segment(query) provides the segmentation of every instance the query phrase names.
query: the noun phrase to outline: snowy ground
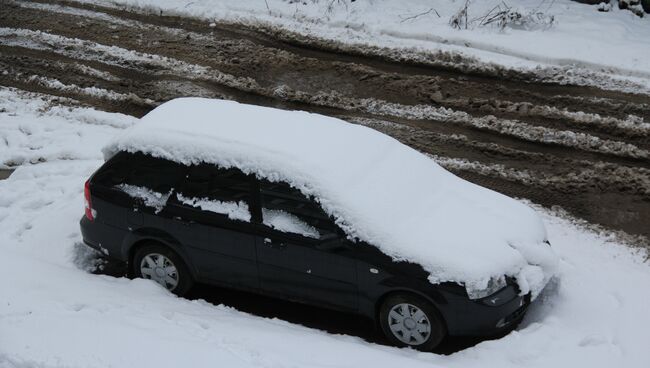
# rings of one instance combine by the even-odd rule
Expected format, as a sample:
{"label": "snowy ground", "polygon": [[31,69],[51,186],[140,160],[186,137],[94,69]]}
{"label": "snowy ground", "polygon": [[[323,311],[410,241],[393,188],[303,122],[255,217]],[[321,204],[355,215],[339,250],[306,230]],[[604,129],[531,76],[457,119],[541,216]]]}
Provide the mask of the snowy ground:
{"label": "snowy ground", "polygon": [[[364,51],[398,59],[452,66],[459,64],[458,55],[482,64],[484,68],[504,67],[531,73],[541,80],[563,83],[598,85],[604,88],[621,89],[638,92],[640,87],[648,91],[650,86],[650,17],[641,18],[628,11],[615,7],[609,12],[598,12],[596,7],[565,0],[492,0],[470,1],[467,13],[468,26],[461,25],[460,30],[450,26],[450,20],[466,3],[462,0],[447,0],[432,2],[428,0],[393,1],[389,0],[329,1],[247,0],[76,0],[82,2],[122,7],[126,5],[137,10],[159,14],[176,14],[206,19],[206,27],[213,21],[241,23],[253,27],[260,27],[276,36],[285,37],[294,42],[314,42],[313,38],[339,43],[335,47],[343,50],[352,45],[378,48]],[[502,28],[493,23],[482,25],[485,16],[496,7],[506,5],[526,16],[542,13],[542,21]],[[294,33],[294,36],[280,35],[278,29]],[[552,26],[546,26],[552,16]]]}
{"label": "snowy ground", "polygon": [[540,208],[555,251],[561,256],[560,277],[533,306],[520,329],[499,340],[489,341],[448,356],[424,353],[372,344],[355,337],[330,334],[279,320],[261,318],[221,306],[174,297],[152,282],[93,275],[84,270],[92,261],[93,255],[80,244],[78,221],[83,212],[82,197],[83,183],[88,175],[101,164],[100,146],[123,128],[137,123],[133,118],[86,109],[61,107],[64,101],[2,87],[0,91],[0,135],[5,143],[0,153],[4,165],[22,163],[9,179],[0,182],[0,367],[134,367],[143,365],[161,367],[329,367],[421,367],[582,367],[646,367],[650,365],[647,349],[650,302],[650,269],[644,261],[646,255],[635,251],[609,234],[592,230],[563,215]]}

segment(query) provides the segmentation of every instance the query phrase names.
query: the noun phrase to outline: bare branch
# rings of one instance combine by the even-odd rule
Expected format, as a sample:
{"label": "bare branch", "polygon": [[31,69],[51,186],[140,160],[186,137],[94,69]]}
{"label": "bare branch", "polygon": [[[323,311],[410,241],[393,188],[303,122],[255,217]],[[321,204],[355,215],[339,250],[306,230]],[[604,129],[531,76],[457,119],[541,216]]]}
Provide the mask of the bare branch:
{"label": "bare branch", "polygon": [[435,12],[438,17],[440,18],[440,16],[436,9],[432,8],[429,9],[429,10],[415,15],[403,18],[400,15],[401,20],[400,23],[407,22],[405,21],[416,19],[416,18],[430,14],[431,12]]}

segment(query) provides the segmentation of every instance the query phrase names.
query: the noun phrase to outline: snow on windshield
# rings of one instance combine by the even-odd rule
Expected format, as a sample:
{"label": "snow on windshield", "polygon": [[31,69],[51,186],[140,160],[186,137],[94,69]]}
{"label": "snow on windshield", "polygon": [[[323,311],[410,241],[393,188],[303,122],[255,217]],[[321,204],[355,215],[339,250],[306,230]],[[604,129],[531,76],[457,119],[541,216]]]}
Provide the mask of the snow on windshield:
{"label": "snow on windshield", "polygon": [[251,216],[248,205],[243,201],[236,202],[234,201],[225,201],[213,200],[206,198],[185,197],[180,194],[176,194],[177,197],[180,202],[202,210],[220,214],[227,215],[229,219],[250,222]]}

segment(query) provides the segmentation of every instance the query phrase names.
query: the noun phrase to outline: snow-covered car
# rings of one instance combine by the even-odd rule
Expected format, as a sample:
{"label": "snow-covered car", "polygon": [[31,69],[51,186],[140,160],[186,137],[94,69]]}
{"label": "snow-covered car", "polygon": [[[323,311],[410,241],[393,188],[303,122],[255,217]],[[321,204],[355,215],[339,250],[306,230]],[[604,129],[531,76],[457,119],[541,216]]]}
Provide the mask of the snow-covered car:
{"label": "snow-covered car", "polygon": [[260,107],[221,100],[186,98],[164,103],[103,149],[106,161],[85,184],[86,209],[80,225],[85,243],[113,258],[129,262],[133,275],[153,280],[181,296],[196,282],[215,284],[364,315],[377,321],[391,343],[430,351],[448,335],[489,335],[507,330],[521,320],[531,300],[536,298],[555,272],[558,261],[547,240],[544,225],[532,209],[508,197],[460,179],[424,155],[375,130],[316,114]]}

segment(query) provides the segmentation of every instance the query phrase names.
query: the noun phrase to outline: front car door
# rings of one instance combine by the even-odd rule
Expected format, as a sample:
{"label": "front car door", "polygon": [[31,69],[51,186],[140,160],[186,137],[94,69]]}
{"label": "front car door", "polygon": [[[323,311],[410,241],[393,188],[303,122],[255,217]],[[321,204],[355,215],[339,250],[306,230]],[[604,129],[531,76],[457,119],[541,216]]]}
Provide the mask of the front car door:
{"label": "front car door", "polygon": [[316,203],[285,183],[275,183],[259,180],[259,204],[256,208],[258,220],[258,235],[256,239],[257,256],[261,290],[290,299],[348,310],[357,310],[357,286],[356,263],[354,259],[354,249],[336,225]]}

